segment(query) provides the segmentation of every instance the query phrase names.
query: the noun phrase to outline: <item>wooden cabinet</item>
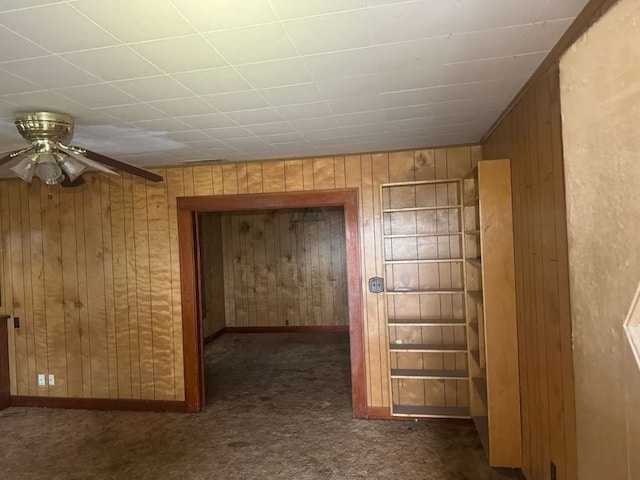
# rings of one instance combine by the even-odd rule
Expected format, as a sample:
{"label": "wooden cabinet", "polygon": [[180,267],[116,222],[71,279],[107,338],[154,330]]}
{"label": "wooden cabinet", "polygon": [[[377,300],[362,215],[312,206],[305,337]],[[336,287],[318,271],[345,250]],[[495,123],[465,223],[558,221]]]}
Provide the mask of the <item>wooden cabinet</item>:
{"label": "wooden cabinet", "polygon": [[462,183],[460,179],[385,184],[381,186],[387,314],[389,334],[389,355],[392,416],[465,418],[470,416],[468,361],[465,310],[463,221],[462,212]]}
{"label": "wooden cabinet", "polygon": [[509,160],[487,160],[480,162],[463,180],[465,274],[466,282],[466,316],[469,327],[467,331],[469,351],[470,401],[470,411],[492,466],[521,467],[521,429],[515,287],[513,231],[510,166]]}

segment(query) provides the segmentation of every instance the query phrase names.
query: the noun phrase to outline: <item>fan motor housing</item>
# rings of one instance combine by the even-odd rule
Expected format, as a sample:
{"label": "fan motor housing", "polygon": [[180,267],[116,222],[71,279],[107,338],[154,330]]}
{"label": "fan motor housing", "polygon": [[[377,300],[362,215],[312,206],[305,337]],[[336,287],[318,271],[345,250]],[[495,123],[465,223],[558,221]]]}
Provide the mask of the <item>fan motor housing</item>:
{"label": "fan motor housing", "polygon": [[15,115],[14,120],[16,126],[21,136],[34,145],[38,144],[61,143],[65,144],[69,142],[73,135],[73,120],[71,116],[67,114],[52,112],[25,112]]}

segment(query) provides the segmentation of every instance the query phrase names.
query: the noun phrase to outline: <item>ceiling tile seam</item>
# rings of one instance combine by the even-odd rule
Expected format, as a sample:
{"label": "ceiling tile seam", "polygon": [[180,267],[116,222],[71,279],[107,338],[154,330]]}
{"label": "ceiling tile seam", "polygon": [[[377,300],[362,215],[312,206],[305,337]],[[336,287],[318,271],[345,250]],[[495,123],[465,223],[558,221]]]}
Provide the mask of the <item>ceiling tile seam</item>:
{"label": "ceiling tile seam", "polygon": [[[218,67],[221,68],[230,68],[244,81],[252,88],[255,93],[259,95],[262,100],[269,105],[270,105],[259,93],[255,88],[217,48],[206,38],[204,34],[197,29],[193,24],[175,5],[172,0],[166,0],[169,4],[190,26],[196,30],[200,36],[230,67]],[[221,113],[230,121],[235,125],[243,127],[224,112],[220,111],[204,98],[201,96],[199,97],[213,108]],[[169,76],[175,81],[182,85],[183,84],[173,77],[170,73]],[[250,132],[252,136],[260,139],[260,137]],[[270,22],[274,24],[278,22]],[[224,92],[228,94],[232,92]]]}
{"label": "ceiling tile seam", "polygon": [[[276,16],[276,18],[280,19],[280,23],[288,39],[293,46],[294,50],[297,54],[305,68],[309,76],[313,81],[314,85],[323,99],[327,102],[326,105],[330,112],[335,116],[335,111],[333,110],[326,97],[319,87],[316,79],[309,69],[304,59],[300,53],[296,44],[291,37],[287,29],[286,29],[277,11],[270,0],[267,0],[272,10]],[[303,133],[292,125],[291,125],[297,132],[301,133],[302,136],[305,137],[304,133]]]}
{"label": "ceiling tile seam", "polygon": [[550,50],[540,50],[532,52],[521,53],[510,55],[494,57],[487,57],[478,59],[462,61],[445,63],[441,65],[445,66],[464,65],[465,64],[481,63],[489,61],[505,59],[512,59],[519,58],[541,54],[548,54]]}
{"label": "ceiling tile seam", "polygon": [[12,13],[18,11],[32,10],[35,9],[48,6],[60,4],[69,4],[69,2],[65,0],[63,1],[54,1],[46,4],[40,5],[29,5],[31,6],[13,8],[5,10],[0,10],[0,14],[7,13]]}

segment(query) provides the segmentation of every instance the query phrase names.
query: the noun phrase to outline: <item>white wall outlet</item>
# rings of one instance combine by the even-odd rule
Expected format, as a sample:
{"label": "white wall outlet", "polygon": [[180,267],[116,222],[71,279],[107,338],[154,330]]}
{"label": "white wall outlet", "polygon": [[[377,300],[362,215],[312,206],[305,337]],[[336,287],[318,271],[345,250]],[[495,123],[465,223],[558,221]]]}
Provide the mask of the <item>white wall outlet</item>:
{"label": "white wall outlet", "polygon": [[45,380],[45,375],[43,374],[38,374],[38,386],[44,386],[46,385]]}
{"label": "white wall outlet", "polygon": [[48,382],[50,386],[51,386],[55,385],[55,378],[54,374],[49,374],[48,377]]}

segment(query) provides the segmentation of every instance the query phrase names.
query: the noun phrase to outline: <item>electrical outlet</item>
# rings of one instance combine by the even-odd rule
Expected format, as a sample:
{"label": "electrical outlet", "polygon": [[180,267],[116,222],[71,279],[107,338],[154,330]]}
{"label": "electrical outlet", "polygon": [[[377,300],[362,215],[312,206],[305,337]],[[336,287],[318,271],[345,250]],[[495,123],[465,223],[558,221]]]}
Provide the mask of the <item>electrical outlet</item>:
{"label": "electrical outlet", "polygon": [[550,463],[550,480],[557,480],[557,469],[555,464],[552,460]]}
{"label": "electrical outlet", "polygon": [[19,317],[14,317],[14,328],[18,329],[19,327],[20,329],[20,321]]}
{"label": "electrical outlet", "polygon": [[54,374],[49,374],[48,377],[48,382],[50,386],[51,386],[55,385],[55,378]]}
{"label": "electrical outlet", "polygon": [[46,385],[45,380],[45,375],[43,374],[38,374],[38,386],[44,386]]}

